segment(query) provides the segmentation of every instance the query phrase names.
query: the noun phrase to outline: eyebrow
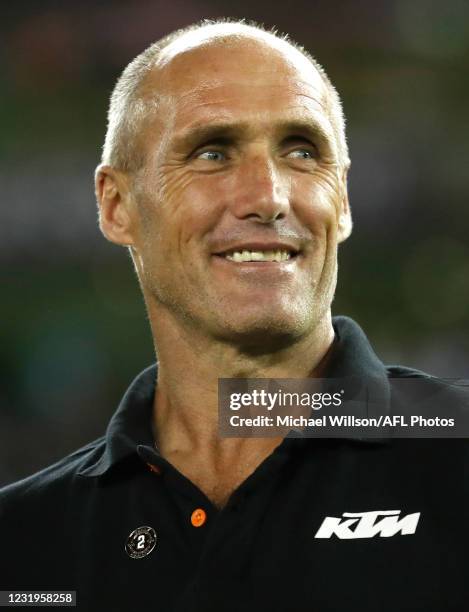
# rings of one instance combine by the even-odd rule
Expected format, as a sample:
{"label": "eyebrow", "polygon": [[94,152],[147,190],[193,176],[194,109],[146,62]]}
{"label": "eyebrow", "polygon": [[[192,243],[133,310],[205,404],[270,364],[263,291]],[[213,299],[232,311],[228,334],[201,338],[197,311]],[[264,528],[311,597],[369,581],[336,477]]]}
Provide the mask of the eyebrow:
{"label": "eyebrow", "polygon": [[246,130],[246,126],[240,123],[236,124],[229,123],[209,124],[197,124],[188,128],[176,136],[173,141],[174,148],[184,150],[194,147],[200,143],[218,141],[224,140],[231,141],[238,137],[240,133]]}
{"label": "eyebrow", "polygon": [[[210,124],[202,123],[198,123],[187,128],[179,134],[174,137],[173,146],[176,150],[185,150],[193,148],[202,143],[210,143],[218,141],[224,141],[228,143],[245,138],[251,129],[249,123],[245,122],[220,122]],[[292,120],[282,121],[275,124],[274,130],[280,137],[297,136],[315,139],[325,142],[329,142],[333,137],[333,131],[328,129],[322,122],[314,119],[310,120]]]}

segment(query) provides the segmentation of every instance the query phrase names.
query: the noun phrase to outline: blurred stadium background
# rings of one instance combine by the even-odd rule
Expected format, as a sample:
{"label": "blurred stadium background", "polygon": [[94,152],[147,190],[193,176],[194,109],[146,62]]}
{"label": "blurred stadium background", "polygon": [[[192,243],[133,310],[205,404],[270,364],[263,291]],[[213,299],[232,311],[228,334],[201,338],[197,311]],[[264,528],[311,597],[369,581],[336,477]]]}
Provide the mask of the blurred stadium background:
{"label": "blurred stadium background", "polygon": [[251,18],[286,31],[309,49],[325,67],[344,99],[352,161],[350,197],[355,223],[354,235],[340,250],[339,286],[333,312],[353,316],[365,329],[380,354],[387,362],[400,362],[446,377],[468,377],[469,331],[469,4],[463,0],[440,3],[417,0],[358,1],[300,0],[292,4],[263,0],[85,1],[79,3],[44,0],[40,2],[16,2],[2,8],[1,32],[0,175],[2,202],[0,210],[1,295],[0,486],[33,472],[101,434],[125,389],[135,374],[154,360],[151,338],[139,289],[126,251],[105,242],[97,227],[92,177],[104,136],[107,101],[115,80],[127,62],[154,40],[176,28],[204,18],[225,16]]}

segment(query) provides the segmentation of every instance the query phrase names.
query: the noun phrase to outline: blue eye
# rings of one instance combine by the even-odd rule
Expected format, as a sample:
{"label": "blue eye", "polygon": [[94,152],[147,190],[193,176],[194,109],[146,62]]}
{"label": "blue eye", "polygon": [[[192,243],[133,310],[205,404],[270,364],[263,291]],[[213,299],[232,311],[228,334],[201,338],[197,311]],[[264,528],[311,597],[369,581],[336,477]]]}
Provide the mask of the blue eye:
{"label": "blue eye", "polygon": [[288,153],[287,157],[292,157],[298,159],[306,159],[304,160],[314,159],[312,152],[307,149],[297,149]]}
{"label": "blue eye", "polygon": [[199,159],[203,159],[209,161],[214,161],[216,162],[225,160],[225,156],[222,152],[214,150],[209,150],[201,153],[197,156]]}

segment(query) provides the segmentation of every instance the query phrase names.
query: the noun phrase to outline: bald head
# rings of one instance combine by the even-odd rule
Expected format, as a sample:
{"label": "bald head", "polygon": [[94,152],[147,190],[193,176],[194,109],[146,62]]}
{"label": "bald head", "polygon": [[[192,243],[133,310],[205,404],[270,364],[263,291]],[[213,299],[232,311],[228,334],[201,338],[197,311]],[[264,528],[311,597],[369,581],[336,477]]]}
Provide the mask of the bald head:
{"label": "bald head", "polygon": [[[169,91],[176,95],[178,87],[187,89],[188,84],[196,84],[201,88],[210,88],[217,79],[217,67],[222,61],[224,73],[232,62],[234,69],[242,59],[252,66],[252,78],[265,67],[281,62],[296,73],[296,78],[323,88],[323,112],[329,116],[337,149],[337,158],[341,166],[347,167],[349,163],[340,98],[320,65],[303,49],[293,42],[272,32],[268,32],[259,27],[238,22],[216,22],[194,25],[177,31],[154,43],[132,61],[126,68],[117,83],[112,94],[108,117],[108,127],[101,162],[117,169],[131,173],[139,170],[145,164],[144,127],[162,112],[162,102]],[[218,62],[217,49],[223,49]]]}

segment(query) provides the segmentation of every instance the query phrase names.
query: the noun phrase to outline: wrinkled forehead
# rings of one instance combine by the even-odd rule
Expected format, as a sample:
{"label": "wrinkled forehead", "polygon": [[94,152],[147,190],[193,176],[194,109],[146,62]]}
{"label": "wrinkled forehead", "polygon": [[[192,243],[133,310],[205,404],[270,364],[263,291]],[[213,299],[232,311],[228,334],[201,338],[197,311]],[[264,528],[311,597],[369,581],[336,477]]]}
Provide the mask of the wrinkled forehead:
{"label": "wrinkled forehead", "polygon": [[337,146],[331,113],[329,92],[322,76],[308,58],[286,42],[253,37],[221,37],[190,41],[186,44],[179,40],[165,48],[156,67],[149,72],[140,91],[142,98],[150,101],[153,112],[147,114],[146,126],[138,137],[139,145],[146,156],[165,150],[184,133],[200,126],[244,125],[243,134],[255,138],[260,135],[279,133],[288,125],[301,124],[320,134],[336,150]]}
{"label": "wrinkled forehead", "polygon": [[160,97],[173,96],[179,99],[183,96],[197,95],[208,90],[225,90],[235,93],[236,87],[273,88],[283,85],[310,94],[325,107],[328,99],[328,91],[321,75],[309,59],[287,42],[267,33],[252,34],[238,33],[228,34],[224,31],[218,35],[209,34],[203,30],[189,33],[179,38],[162,50],[155,68],[149,73],[142,91],[146,97]]}

